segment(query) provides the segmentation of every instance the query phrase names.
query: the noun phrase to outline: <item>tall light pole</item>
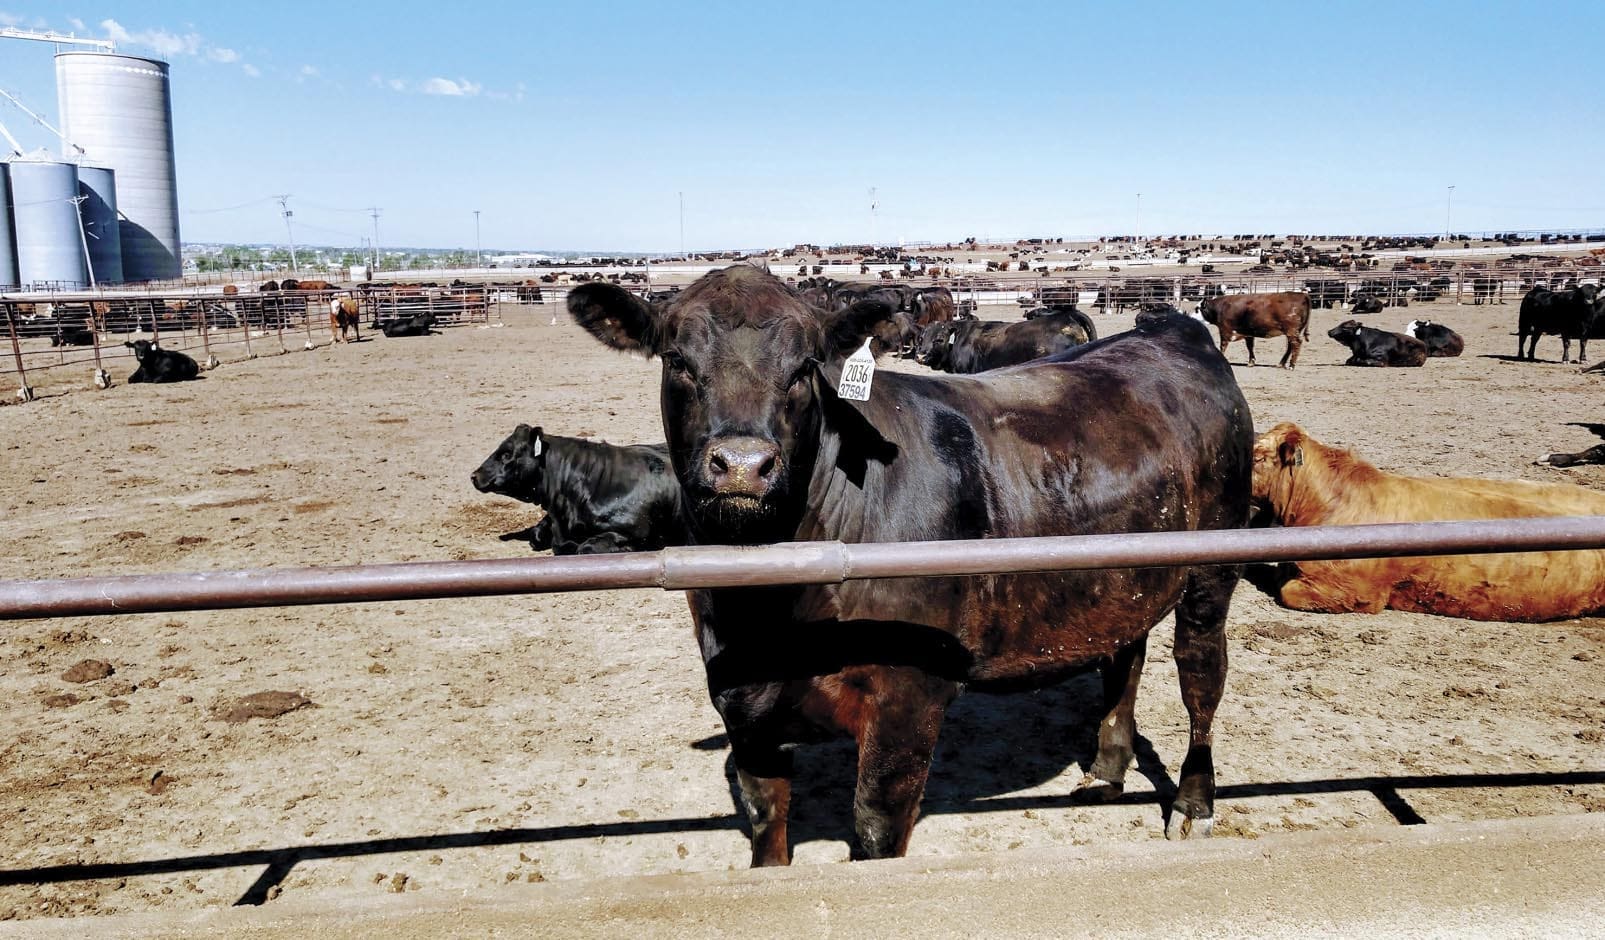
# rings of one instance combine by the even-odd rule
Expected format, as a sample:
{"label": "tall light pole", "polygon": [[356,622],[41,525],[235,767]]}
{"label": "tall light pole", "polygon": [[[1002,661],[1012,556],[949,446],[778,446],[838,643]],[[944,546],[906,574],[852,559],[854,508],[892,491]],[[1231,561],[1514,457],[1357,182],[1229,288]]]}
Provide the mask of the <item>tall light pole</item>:
{"label": "tall light pole", "polygon": [[379,268],[379,233],[378,222],[379,216],[382,210],[377,207],[370,207],[370,213],[372,218],[374,235],[372,248],[373,254],[373,269],[376,273]]}
{"label": "tall light pole", "polygon": [[1452,231],[1451,226],[1452,196],[1456,187],[1452,185],[1447,186],[1446,209],[1445,234],[1445,240],[1449,239]]}
{"label": "tall light pole", "polygon": [[680,254],[682,259],[686,257],[684,216],[684,209],[683,190],[677,193],[679,205],[679,216]]}
{"label": "tall light pole", "polygon": [[482,256],[480,236],[480,210],[473,210],[473,214],[475,219],[476,239],[476,269],[483,267],[482,262]]}
{"label": "tall light pole", "polygon": [[1140,242],[1141,236],[1141,226],[1140,222],[1141,204],[1141,193],[1136,193],[1136,229],[1135,236]]}
{"label": "tall light pole", "polygon": [[870,242],[872,246],[875,244],[877,233],[877,215],[878,203],[876,197],[877,191],[877,187],[871,187],[869,190],[871,221],[871,235]]}
{"label": "tall light pole", "polygon": [[293,194],[282,194],[275,197],[281,206],[281,212],[285,221],[288,239],[288,245],[292,271],[298,270],[291,221],[294,212],[288,209],[287,200]]}

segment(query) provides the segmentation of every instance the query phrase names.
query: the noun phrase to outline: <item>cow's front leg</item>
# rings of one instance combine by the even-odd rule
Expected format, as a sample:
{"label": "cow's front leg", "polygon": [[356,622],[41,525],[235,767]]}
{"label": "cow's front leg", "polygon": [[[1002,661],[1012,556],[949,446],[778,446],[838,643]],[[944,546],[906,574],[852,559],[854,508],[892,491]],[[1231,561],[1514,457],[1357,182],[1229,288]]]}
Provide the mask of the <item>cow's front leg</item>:
{"label": "cow's front leg", "polygon": [[736,768],[741,799],[751,827],[752,848],[751,867],[785,866],[791,864],[787,826],[792,786],[793,764],[791,753],[773,745],[748,742],[737,743],[737,739],[732,735],[732,753]]}
{"label": "cow's front leg", "polygon": [[854,805],[858,858],[902,857],[905,853],[917,816],[946,704],[951,700],[952,692],[906,689],[871,700],[859,733],[858,773]]}
{"label": "cow's front leg", "polygon": [[1254,349],[1254,337],[1246,335],[1242,338],[1247,349],[1249,365],[1253,366],[1257,365]]}

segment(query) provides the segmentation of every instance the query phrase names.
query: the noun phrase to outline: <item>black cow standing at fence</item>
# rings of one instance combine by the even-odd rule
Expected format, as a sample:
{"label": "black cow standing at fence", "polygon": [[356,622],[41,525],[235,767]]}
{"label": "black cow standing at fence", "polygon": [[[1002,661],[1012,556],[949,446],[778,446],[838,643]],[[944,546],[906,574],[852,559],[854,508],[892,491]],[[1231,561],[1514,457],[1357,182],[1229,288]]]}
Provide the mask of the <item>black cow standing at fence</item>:
{"label": "black cow standing at fence", "polygon": [[197,378],[200,370],[196,361],[184,353],[162,349],[150,341],[138,340],[123,344],[133,350],[138,366],[128,380],[128,384],[145,383],[164,383],[191,380]]}
{"label": "black cow standing at fence", "polygon": [[541,428],[520,424],[470,477],[479,492],[493,492],[544,508],[547,513],[535,527],[502,538],[527,538],[536,550],[550,548],[557,555],[656,550],[670,544],[683,544],[683,527],[679,518],[679,488],[670,467],[666,444],[619,446],[545,434]]}
{"label": "black cow standing at fence", "polygon": [[[1241,528],[1249,514],[1252,422],[1248,405],[1203,325],[1185,317],[1160,317],[1135,330],[1001,373],[959,377],[876,372],[861,403],[837,394],[843,361],[892,311],[873,301],[821,316],[764,271],[738,266],[707,274],[661,309],[611,285],[586,285],[569,294],[569,311],[607,346],[662,358],[661,406],[689,538],[693,543],[750,545],[798,539],[866,542]],[[1095,798],[1119,796],[1136,740],[1133,708],[1150,628],[1175,611],[1174,655],[1192,728],[1166,835],[1207,835],[1213,820],[1212,719],[1224,686],[1226,655],[1224,620],[1242,566],[1102,570],[691,591],[688,597],[714,705],[724,720],[752,833],[754,865],[788,864],[793,744],[835,735],[853,737],[858,748],[855,826],[861,856],[882,857],[905,854],[945,709],[961,689],[1018,690],[1054,684],[1077,672],[1101,667],[1105,678],[1097,754],[1081,793]]]}

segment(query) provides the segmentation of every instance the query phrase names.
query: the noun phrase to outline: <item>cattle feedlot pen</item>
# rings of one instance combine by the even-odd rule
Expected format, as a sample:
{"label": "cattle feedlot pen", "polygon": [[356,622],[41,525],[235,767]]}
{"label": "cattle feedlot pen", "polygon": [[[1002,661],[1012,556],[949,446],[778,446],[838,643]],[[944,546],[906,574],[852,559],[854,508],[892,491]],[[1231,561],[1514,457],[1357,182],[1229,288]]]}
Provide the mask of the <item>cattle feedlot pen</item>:
{"label": "cattle feedlot pen", "polygon": [[786,584],[824,584],[875,578],[1001,574],[1016,572],[1509,552],[1605,548],[1605,515],[1451,522],[997,539],[993,540],[880,543],[801,542],[752,547],[695,546],[640,553],[338,567],[143,575],[62,580],[0,581],[0,620],[521,594],[654,587],[671,590]]}

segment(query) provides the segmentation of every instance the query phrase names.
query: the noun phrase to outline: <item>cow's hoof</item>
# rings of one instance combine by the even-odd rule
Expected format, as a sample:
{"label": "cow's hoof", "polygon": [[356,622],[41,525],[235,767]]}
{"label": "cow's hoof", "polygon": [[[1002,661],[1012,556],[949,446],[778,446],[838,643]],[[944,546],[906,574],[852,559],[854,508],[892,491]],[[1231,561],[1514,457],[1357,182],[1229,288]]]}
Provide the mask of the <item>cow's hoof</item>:
{"label": "cow's hoof", "polygon": [[1123,795],[1124,789],[1123,783],[1104,780],[1091,774],[1087,774],[1072,792],[1073,799],[1081,803],[1106,803],[1117,799]]}
{"label": "cow's hoof", "polygon": [[1166,840],[1177,841],[1192,839],[1205,839],[1211,836],[1215,820],[1213,816],[1197,819],[1192,818],[1182,811],[1174,809],[1166,828]]}

